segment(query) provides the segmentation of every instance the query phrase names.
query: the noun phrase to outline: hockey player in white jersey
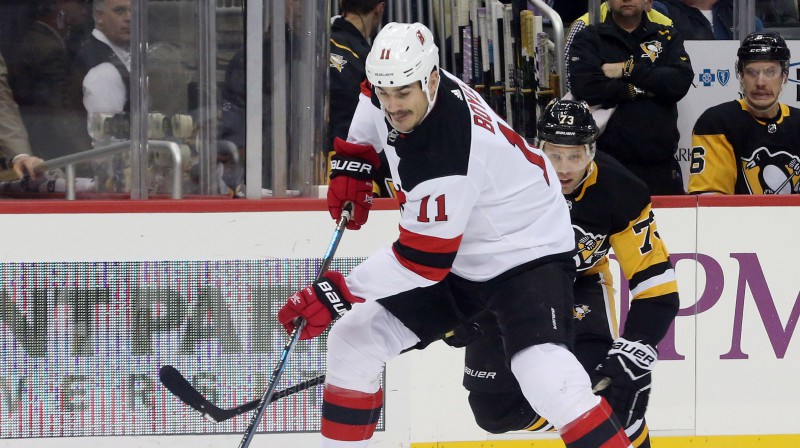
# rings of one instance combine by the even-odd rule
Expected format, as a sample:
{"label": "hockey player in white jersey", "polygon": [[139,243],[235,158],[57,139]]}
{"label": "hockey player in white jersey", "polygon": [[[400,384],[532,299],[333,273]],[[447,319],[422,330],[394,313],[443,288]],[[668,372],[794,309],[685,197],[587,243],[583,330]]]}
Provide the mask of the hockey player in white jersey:
{"label": "hockey player in white jersey", "polygon": [[558,429],[567,447],[627,447],[631,444],[605,400],[592,394],[589,377],[569,349],[572,343],[572,286],[575,275],[573,229],[555,170],[540,150],[530,146],[487,106],[477,93],[438,66],[439,56],[430,30],[420,24],[388,23],[377,36],[366,62],[367,79],[346,141],[336,140],[327,205],[336,220],[346,202],[354,203],[352,230],[366,223],[372,200],[372,175],[378,162],[376,151],[385,151],[401,208],[399,239],[362,262],[345,277],[330,270],[323,279],[291,296],[277,317],[289,332],[298,316],[308,321],[300,337],[307,339],[321,334],[336,317],[343,315],[329,334],[321,432],[323,448],[367,447],[382,409],[381,372],[386,362],[406,350],[425,347],[459,324],[487,309],[498,319],[506,358],[528,402]]}

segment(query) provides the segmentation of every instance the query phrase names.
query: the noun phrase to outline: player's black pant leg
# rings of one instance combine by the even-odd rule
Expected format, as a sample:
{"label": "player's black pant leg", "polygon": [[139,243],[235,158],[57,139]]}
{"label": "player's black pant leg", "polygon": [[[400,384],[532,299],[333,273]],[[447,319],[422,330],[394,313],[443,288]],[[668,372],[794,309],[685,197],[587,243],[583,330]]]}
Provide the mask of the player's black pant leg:
{"label": "player's black pant leg", "polygon": [[[490,433],[498,434],[510,431],[527,429],[538,420],[542,420],[532,408],[523,395],[515,378],[506,363],[502,340],[499,334],[477,338],[466,347],[463,385],[469,392],[469,403],[478,426]],[[492,327],[485,317],[479,324],[483,327]]]}
{"label": "player's black pant leg", "polygon": [[574,341],[572,310],[573,306],[573,285],[575,277],[575,266],[570,254],[558,254],[541,259],[527,265],[522,265],[492,281],[490,287],[490,296],[487,306],[494,315],[500,328],[507,361],[520,351],[532,346],[547,343],[562,344],[572,349]]}
{"label": "player's black pant leg", "polygon": [[423,288],[416,288],[389,297],[378,299],[378,302],[415,334],[421,339],[416,346],[408,349],[422,349],[431,343],[442,338],[445,334],[458,326],[467,322],[485,309],[481,288],[470,288],[465,293],[454,294],[455,282],[466,282],[453,274],[449,274],[444,280],[429,287]]}
{"label": "player's black pant leg", "polygon": [[[469,402],[479,426],[489,432],[496,433],[528,429],[544,429],[553,427],[534,411],[524,396],[509,366],[509,358],[523,349],[537,344],[554,343],[572,346],[572,287],[574,276],[574,265],[570,255],[557,255],[515,269],[487,284],[481,286],[489,295],[488,307],[492,313],[481,316],[478,322],[485,335],[475,340],[467,346],[465,356],[464,387],[470,391]],[[456,293],[464,285],[456,283]]]}

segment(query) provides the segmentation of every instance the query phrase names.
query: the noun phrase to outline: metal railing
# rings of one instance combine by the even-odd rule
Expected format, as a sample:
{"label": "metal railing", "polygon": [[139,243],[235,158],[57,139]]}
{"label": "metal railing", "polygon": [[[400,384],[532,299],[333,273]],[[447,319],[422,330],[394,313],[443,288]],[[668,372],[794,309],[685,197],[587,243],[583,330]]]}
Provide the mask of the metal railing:
{"label": "metal railing", "polygon": [[555,63],[559,81],[559,95],[562,96],[566,93],[566,72],[565,49],[565,33],[562,19],[558,13],[542,0],[528,0],[528,4],[538,9],[544,15],[550,19],[553,31],[552,35],[555,49]]}
{"label": "metal railing", "polygon": [[[35,166],[35,173],[42,173],[53,170],[64,168],[66,184],[66,200],[76,200],[76,187],[75,164],[88,162],[98,158],[131,151],[131,141],[121,141],[104,146],[48,160]],[[171,199],[182,199],[182,155],[180,146],[176,142],[151,140],[146,145],[148,152],[157,151],[168,154],[171,158],[173,171],[172,176],[172,186]],[[4,173],[0,173],[0,180],[10,180],[18,176],[10,170]]]}

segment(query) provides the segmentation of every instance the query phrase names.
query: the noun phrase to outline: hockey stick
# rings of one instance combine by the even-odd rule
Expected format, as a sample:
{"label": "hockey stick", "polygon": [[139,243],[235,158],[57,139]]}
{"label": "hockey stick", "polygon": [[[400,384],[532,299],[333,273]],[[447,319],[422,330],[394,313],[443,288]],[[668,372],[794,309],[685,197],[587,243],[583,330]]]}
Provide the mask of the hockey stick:
{"label": "hockey stick", "polygon": [[[785,181],[776,189],[774,194],[778,194],[792,179],[793,175],[790,173],[786,181]],[[790,192],[791,194],[791,189]]]}
{"label": "hockey stick", "polygon": [[[292,351],[300,337],[302,330],[306,323],[304,319],[300,318],[296,322],[289,341],[285,346],[281,354],[279,363],[273,372],[269,386],[262,396],[261,401],[247,428],[238,448],[247,448],[252,440],[267,404],[271,403],[271,399],[275,388],[288,360],[288,356]],[[319,281],[328,269],[352,213],[352,204],[348,202],[343,208],[339,222],[336,229],[333,234],[327,250],[323,258],[322,264],[314,281]]]}
{"label": "hockey stick", "polygon": [[[215,423],[222,422],[257,408],[261,402],[260,398],[253,400],[231,409],[223,409],[216,406],[209,401],[199,392],[191,384],[177,369],[170,365],[165,365],[160,370],[160,379],[162,383],[172,394],[197,411],[206,419]],[[271,403],[279,399],[307,389],[318,384],[323,384],[326,375],[321,375],[272,394]]]}

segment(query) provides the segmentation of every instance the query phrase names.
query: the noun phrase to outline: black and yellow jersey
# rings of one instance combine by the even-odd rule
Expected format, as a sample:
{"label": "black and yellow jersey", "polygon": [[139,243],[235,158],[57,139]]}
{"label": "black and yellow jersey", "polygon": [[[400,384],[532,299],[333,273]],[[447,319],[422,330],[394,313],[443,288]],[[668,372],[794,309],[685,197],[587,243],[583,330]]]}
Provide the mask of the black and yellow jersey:
{"label": "black and yellow jersey", "polygon": [[609,250],[613,250],[625,276],[628,280],[633,302],[628,317],[624,334],[634,333],[638,336],[642,336],[654,345],[663,337],[674,317],[678,307],[677,283],[668,252],[658,232],[647,186],[608,154],[597,152],[586,180],[576,192],[565,196],[569,206],[577,247],[576,264],[579,276],[599,275],[601,282],[611,288],[613,280],[609,267]]}
{"label": "black and yellow jersey", "polygon": [[692,154],[688,189],[690,193],[759,194],[787,194],[800,193],[800,110],[781,103],[779,112],[774,118],[766,120],[752,116],[745,101],[735,100],[709,108],[696,121],[692,135]]}

